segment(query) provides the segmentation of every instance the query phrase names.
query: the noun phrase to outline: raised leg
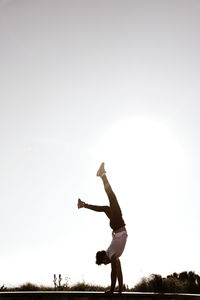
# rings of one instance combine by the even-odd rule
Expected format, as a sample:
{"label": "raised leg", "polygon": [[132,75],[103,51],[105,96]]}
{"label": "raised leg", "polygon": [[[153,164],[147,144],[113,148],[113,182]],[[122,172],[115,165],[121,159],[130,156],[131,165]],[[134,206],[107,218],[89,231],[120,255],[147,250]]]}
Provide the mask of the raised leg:
{"label": "raised leg", "polygon": [[110,204],[111,209],[115,209],[113,210],[119,209],[121,212],[121,210],[118,203],[116,196],[112,189],[110,184],[107,178],[106,173],[104,166],[104,164],[103,162],[100,166],[99,170],[97,172],[97,176],[101,177],[102,180],[104,185],[104,188],[108,197]]}

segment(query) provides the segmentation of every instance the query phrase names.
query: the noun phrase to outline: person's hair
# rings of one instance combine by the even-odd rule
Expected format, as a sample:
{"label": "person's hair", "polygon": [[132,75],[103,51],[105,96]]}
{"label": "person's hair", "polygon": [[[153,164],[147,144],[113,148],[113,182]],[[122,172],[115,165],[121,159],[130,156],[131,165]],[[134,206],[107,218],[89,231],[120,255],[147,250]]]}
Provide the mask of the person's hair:
{"label": "person's hair", "polygon": [[103,260],[106,254],[106,251],[102,250],[103,251],[98,251],[96,254],[96,263],[97,265],[101,265],[103,262]]}

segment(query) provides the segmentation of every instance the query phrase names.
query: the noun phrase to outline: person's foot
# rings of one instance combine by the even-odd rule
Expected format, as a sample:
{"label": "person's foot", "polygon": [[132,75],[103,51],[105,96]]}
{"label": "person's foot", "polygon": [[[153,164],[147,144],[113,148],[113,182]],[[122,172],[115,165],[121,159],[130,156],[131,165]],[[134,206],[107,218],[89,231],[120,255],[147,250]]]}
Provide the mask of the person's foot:
{"label": "person's foot", "polygon": [[82,200],[78,199],[78,205],[77,203],[78,209],[79,209],[83,207],[84,207],[85,203],[86,202],[80,201]]}
{"label": "person's foot", "polygon": [[100,166],[97,172],[96,176],[102,177],[106,172],[104,168],[104,161]]}

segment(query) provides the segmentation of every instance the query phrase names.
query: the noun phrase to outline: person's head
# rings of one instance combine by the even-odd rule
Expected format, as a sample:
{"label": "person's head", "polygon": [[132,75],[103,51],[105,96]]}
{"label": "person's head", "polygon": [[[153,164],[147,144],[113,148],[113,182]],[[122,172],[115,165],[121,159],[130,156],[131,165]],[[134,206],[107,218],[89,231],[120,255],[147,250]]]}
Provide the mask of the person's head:
{"label": "person's head", "polygon": [[96,264],[101,265],[101,264],[105,264],[106,265],[110,263],[110,260],[106,253],[106,251],[102,250],[103,251],[98,251],[96,254]]}

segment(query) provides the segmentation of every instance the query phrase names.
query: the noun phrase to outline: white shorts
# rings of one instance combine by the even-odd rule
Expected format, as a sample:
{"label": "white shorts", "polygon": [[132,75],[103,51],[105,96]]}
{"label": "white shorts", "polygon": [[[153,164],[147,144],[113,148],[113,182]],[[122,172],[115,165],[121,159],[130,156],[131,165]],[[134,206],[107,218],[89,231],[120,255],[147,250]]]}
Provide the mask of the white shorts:
{"label": "white shorts", "polygon": [[121,231],[123,232],[113,233],[112,232],[112,236],[113,238],[109,247],[106,252],[106,253],[110,260],[111,258],[115,253],[116,258],[119,258],[122,254],[124,250],[127,239],[127,235],[128,236],[126,231]]}

